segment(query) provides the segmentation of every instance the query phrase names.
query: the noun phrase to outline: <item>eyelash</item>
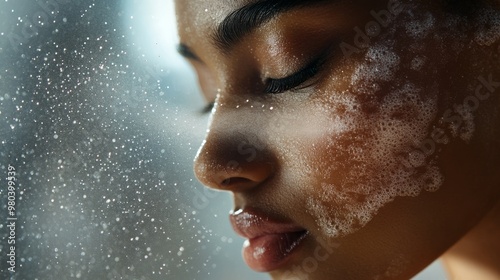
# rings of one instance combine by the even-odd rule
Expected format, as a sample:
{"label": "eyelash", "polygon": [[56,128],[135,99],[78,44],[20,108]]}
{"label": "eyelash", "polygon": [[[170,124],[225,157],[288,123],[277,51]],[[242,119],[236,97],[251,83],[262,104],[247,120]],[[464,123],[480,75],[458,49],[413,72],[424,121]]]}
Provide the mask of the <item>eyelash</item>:
{"label": "eyelash", "polygon": [[215,104],[215,101],[213,101],[209,103],[204,106],[200,111],[201,114],[204,115],[205,115],[211,112]]}
{"label": "eyelash", "polygon": [[274,79],[270,78],[266,80],[265,84],[265,92],[267,93],[276,94],[291,90],[296,88],[315,76],[319,71],[324,62],[323,57],[315,60],[302,69],[295,73],[289,76],[282,78],[278,79]]}

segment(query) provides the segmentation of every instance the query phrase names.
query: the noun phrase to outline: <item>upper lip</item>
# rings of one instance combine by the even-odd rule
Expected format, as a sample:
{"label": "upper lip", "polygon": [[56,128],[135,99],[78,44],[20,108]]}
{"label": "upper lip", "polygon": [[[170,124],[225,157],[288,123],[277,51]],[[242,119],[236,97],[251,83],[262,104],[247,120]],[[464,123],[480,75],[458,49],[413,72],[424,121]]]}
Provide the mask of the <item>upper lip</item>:
{"label": "upper lip", "polygon": [[230,221],[236,233],[246,238],[251,239],[267,235],[306,231],[305,229],[293,223],[281,221],[274,219],[258,210],[253,208],[244,208],[246,209],[234,210],[230,215]]}

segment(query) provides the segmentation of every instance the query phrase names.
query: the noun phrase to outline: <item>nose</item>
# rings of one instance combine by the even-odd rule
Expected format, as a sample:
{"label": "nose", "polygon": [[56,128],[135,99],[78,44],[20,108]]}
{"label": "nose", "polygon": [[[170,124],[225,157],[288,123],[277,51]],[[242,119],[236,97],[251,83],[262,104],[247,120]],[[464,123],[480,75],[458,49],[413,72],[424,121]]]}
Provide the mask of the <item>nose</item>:
{"label": "nose", "polygon": [[204,142],[200,148],[195,159],[194,168],[195,174],[198,179],[204,185],[215,189],[236,192],[244,192],[252,189],[258,186],[272,175],[275,170],[275,161],[271,159],[271,154],[266,147],[265,142],[260,139],[258,134],[254,133],[247,127],[240,127],[238,130],[238,123],[232,118],[234,123],[223,122],[218,123],[217,116],[213,116],[212,120],[212,124]]}

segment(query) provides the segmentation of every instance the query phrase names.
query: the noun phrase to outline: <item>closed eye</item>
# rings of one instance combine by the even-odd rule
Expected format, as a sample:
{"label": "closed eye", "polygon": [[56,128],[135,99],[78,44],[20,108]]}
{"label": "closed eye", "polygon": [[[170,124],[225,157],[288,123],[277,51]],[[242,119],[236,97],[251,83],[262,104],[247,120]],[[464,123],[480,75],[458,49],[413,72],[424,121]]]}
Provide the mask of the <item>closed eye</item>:
{"label": "closed eye", "polygon": [[215,103],[215,101],[213,101],[207,104],[200,110],[199,109],[199,113],[202,115],[205,115],[211,112],[214,107]]}
{"label": "closed eye", "polygon": [[[318,73],[325,61],[325,54],[319,58],[313,61],[297,72],[287,77],[277,79],[267,78],[265,84],[265,92],[267,93],[276,94],[295,89],[307,81],[312,78]],[[203,107],[199,112],[203,115],[210,113],[215,105],[214,100]]]}
{"label": "closed eye", "polygon": [[313,61],[297,72],[289,76],[283,78],[277,79],[270,78],[266,79],[265,84],[265,92],[267,93],[276,94],[295,89],[307,81],[315,76],[319,71],[325,60],[323,55],[321,57]]}

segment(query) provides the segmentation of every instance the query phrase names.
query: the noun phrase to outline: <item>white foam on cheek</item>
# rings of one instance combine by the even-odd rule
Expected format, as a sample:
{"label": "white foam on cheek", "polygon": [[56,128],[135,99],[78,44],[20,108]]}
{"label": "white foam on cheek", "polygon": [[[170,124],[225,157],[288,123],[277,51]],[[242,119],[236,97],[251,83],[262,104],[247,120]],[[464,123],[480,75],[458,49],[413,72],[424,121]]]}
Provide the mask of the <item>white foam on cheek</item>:
{"label": "white foam on cheek", "polygon": [[[437,110],[437,98],[421,98],[419,89],[412,84],[405,84],[403,87],[388,94],[384,99],[379,113],[370,119],[360,113],[355,121],[358,126],[371,127],[374,133],[365,141],[369,144],[359,149],[353,149],[349,156],[358,163],[350,163],[342,183],[322,183],[319,195],[310,196],[307,202],[308,209],[317,219],[317,223],[326,235],[333,237],[345,235],[365,225],[371,220],[380,208],[398,196],[417,196],[422,190],[433,191],[437,190],[444,180],[435,163],[429,162],[420,168],[421,175],[416,176],[416,168],[407,169],[398,159],[398,154],[406,152],[416,143],[425,139],[428,125],[435,118]],[[402,111],[410,115],[397,117]]]}
{"label": "white foam on cheek", "polygon": [[454,137],[460,137],[463,141],[468,142],[472,139],[475,130],[474,115],[472,111],[468,108],[464,107],[463,105],[455,106],[455,111],[459,115],[463,122],[459,125],[458,123],[451,123],[450,126],[453,136]]}
{"label": "white foam on cheek", "polygon": [[[368,48],[363,61],[357,65],[350,80],[351,86],[350,92],[332,93],[322,114],[331,115],[329,124],[335,128],[323,127],[321,131],[327,131],[326,150],[320,150],[331,154],[327,165],[315,159],[301,159],[301,166],[306,166],[307,173],[325,180],[307,196],[306,208],[326,236],[333,237],[347,235],[366,225],[377,213],[379,209],[399,196],[417,196],[424,191],[436,192],[444,182],[444,178],[437,164],[437,150],[427,153],[422,150],[421,145],[429,139],[433,124],[440,126],[436,121],[443,112],[438,112],[438,98],[446,93],[439,92],[440,85],[413,82],[405,75],[411,71],[426,71],[418,76],[442,73],[448,62],[454,59],[454,54],[470,46],[469,33],[481,45],[490,45],[500,39],[500,12],[483,11],[480,22],[466,34],[460,26],[465,22],[457,16],[449,16],[438,22],[432,14],[408,10],[387,30],[385,40],[380,40]],[[448,105],[463,121],[460,127],[451,127],[451,136],[467,142],[473,137],[475,126],[473,112],[462,105],[464,94],[453,94],[452,98],[459,97]],[[354,96],[375,96],[379,99],[376,113],[363,113],[362,97],[358,100]],[[395,50],[394,41],[404,39],[410,47],[406,50]],[[408,65],[401,65],[402,58],[410,59]],[[334,129],[342,123],[342,130]],[[430,47],[435,53],[429,53]],[[454,107],[453,102],[460,104]]]}
{"label": "white foam on cheek", "polygon": [[411,69],[416,71],[421,70],[424,65],[425,65],[426,59],[424,56],[416,56],[411,62]]}
{"label": "white foam on cheek", "polygon": [[500,39],[500,12],[493,10],[483,10],[482,14],[477,23],[479,29],[475,36],[475,41],[480,45],[489,46],[496,42]]}
{"label": "white foam on cheek", "polygon": [[437,113],[437,93],[425,99],[421,98],[422,90],[410,83],[406,83],[402,88],[392,91],[385,97],[376,121],[372,126],[377,127],[373,149],[371,149],[371,156],[373,159],[390,161],[395,157],[394,152],[402,152],[408,147],[416,145],[421,142],[426,138],[429,124],[434,120]]}
{"label": "white foam on cheek", "polygon": [[411,37],[416,38],[421,38],[427,36],[432,30],[434,26],[435,20],[435,19],[432,14],[428,13],[421,18],[409,21],[405,26],[406,31]]}
{"label": "white foam on cheek", "polygon": [[[343,135],[331,134],[332,159],[336,159],[337,154],[343,154],[327,168],[327,173],[342,177],[321,184],[321,188],[314,190],[320,193],[309,196],[306,205],[309,212],[317,219],[317,223],[327,236],[336,237],[348,234],[364,226],[375,216],[379,209],[399,196],[418,196],[423,190],[436,191],[443,182],[443,177],[432,157],[417,153],[413,157],[414,164],[410,166],[402,164],[399,157],[410,153],[426,138],[431,124],[435,120],[438,109],[438,91],[430,85],[424,85],[420,88],[411,82],[406,82],[397,89],[393,89],[386,93],[379,105],[377,113],[369,114],[361,112],[363,104],[336,99],[337,104],[343,104],[342,108],[350,108],[342,116],[349,125],[350,131]],[[397,76],[401,68],[418,69],[422,68],[425,58],[417,55],[410,65],[400,66],[401,58],[392,44],[393,40],[384,40],[369,47],[366,53],[364,62],[356,67],[351,79],[352,91],[360,95],[379,95],[383,82],[390,82],[396,86],[395,80],[404,81]],[[435,22],[433,15],[426,14],[423,20],[417,20],[412,16],[409,22],[394,23],[394,26],[405,26],[409,42],[421,46],[425,38],[433,29]],[[357,135],[356,131],[366,133],[363,137],[363,144],[356,144],[356,139],[348,138]],[[333,117],[332,123],[339,121]],[[389,34],[398,34],[390,30]]]}
{"label": "white foam on cheek", "polygon": [[393,79],[395,72],[398,68],[400,60],[397,54],[384,45],[377,45],[369,48],[366,55],[366,63],[359,65],[355,70],[351,80],[351,85],[355,85],[358,87],[359,91],[365,93],[378,91],[380,88],[379,82],[384,81],[389,81]]}

